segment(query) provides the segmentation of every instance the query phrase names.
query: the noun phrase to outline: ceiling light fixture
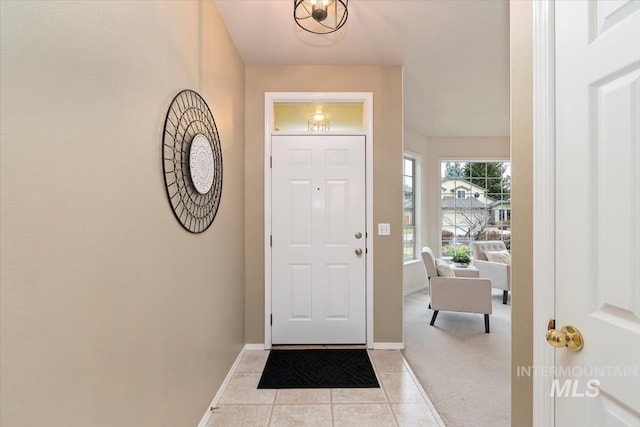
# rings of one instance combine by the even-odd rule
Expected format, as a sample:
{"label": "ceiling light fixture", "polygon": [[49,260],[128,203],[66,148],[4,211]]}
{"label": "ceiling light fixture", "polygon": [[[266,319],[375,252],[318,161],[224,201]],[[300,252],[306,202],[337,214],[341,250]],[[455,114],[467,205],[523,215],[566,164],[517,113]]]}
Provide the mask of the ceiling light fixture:
{"label": "ceiling light fixture", "polygon": [[317,111],[317,112],[313,114],[309,117],[308,124],[308,131],[315,131],[326,132],[330,131],[330,121],[327,115],[321,111]]}
{"label": "ceiling light fixture", "polygon": [[336,31],[343,27],[347,20],[348,16],[348,10],[347,8],[348,0],[294,0],[294,19],[297,25],[306,31],[316,34],[328,34]]}

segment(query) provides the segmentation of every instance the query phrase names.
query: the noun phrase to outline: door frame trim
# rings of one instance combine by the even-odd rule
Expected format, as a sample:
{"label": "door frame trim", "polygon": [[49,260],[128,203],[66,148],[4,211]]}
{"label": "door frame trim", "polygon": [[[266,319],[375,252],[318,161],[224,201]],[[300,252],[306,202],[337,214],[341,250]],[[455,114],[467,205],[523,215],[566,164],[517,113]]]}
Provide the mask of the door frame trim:
{"label": "door frame trim", "polygon": [[365,195],[366,225],[366,245],[367,251],[365,255],[366,309],[366,342],[367,348],[373,349],[373,318],[374,314],[373,295],[374,224],[373,219],[373,92],[265,92],[264,117],[264,255],[264,278],[265,282],[264,293],[264,349],[270,349],[272,345],[271,320],[272,291],[271,272],[271,262],[272,258],[270,242],[270,237],[272,233],[271,222],[271,172],[270,168],[271,142],[272,135],[286,135],[292,132],[278,132],[273,129],[273,104],[277,102],[362,102],[364,109],[364,132],[347,132],[311,133],[315,135],[365,135],[365,181],[366,191]]}
{"label": "door frame trim", "polygon": [[555,365],[555,355],[554,348],[547,344],[544,339],[549,319],[555,319],[555,273],[556,259],[555,236],[555,188],[556,184],[555,147],[555,21],[553,1],[533,2],[533,151],[533,333],[533,427],[555,426],[555,400],[550,396],[554,375],[543,375],[539,372],[553,372]]}

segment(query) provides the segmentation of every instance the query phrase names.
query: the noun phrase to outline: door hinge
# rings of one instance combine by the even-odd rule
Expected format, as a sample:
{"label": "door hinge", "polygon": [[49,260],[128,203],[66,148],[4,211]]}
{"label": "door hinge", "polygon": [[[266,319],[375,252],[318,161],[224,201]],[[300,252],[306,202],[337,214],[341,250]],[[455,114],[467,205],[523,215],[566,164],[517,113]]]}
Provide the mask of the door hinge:
{"label": "door hinge", "polygon": [[272,160],[272,156],[270,156],[270,168],[272,168],[272,162],[273,164]]}
{"label": "door hinge", "polygon": [[272,247],[273,239],[272,240],[272,235],[270,235],[270,247]]}
{"label": "door hinge", "polygon": [[273,316],[271,313],[270,318],[270,325],[274,324],[273,323]]}
{"label": "door hinge", "polygon": [[548,323],[548,330],[555,329],[555,319],[550,319]]}

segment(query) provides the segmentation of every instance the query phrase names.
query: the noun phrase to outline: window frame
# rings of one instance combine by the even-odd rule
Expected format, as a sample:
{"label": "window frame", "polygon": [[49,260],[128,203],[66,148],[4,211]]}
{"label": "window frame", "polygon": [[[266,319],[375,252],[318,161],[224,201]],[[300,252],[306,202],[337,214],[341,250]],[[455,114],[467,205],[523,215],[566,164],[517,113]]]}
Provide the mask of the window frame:
{"label": "window frame", "polygon": [[[507,173],[503,172],[503,178],[508,177],[509,185],[509,190],[511,187],[511,182],[512,172],[511,171],[512,163],[511,159],[489,159],[459,158],[443,157],[439,159],[441,191],[438,195],[439,199],[439,249],[442,254],[445,247],[443,232],[445,226],[451,227],[455,230],[458,224],[457,220],[454,218],[454,224],[445,224],[445,210],[443,202],[446,193],[442,190],[443,186],[446,167],[446,163],[458,163],[462,165],[470,163],[475,163],[479,164],[488,163],[503,163]],[[485,228],[485,239],[489,239],[489,234],[495,223],[492,221],[505,222],[499,220],[500,213],[504,210],[504,215],[509,218],[506,222],[511,222],[511,208],[502,206],[497,209],[491,207],[492,203],[486,201],[487,197],[493,199],[498,193],[489,193],[489,189],[485,189],[484,193],[480,193],[477,198],[474,192],[473,186],[467,193],[473,195],[472,199],[477,199],[484,204],[484,214],[480,213],[487,221]],[[455,238],[456,234],[451,238],[452,245],[467,245],[475,240],[473,233],[468,237],[463,237],[459,240]],[[462,176],[456,177],[464,182],[468,182],[478,187],[483,186],[472,182],[473,178],[480,179],[484,178],[487,181],[493,177],[488,176],[488,171],[485,170],[485,176],[476,176],[466,177]],[[454,182],[450,188],[453,188],[449,197],[453,197],[454,201],[460,201],[458,189],[459,183]],[[510,194],[511,190],[507,191],[503,187],[499,194],[500,198],[493,201],[504,200],[511,200]],[[500,240],[507,242],[511,239],[501,232]],[[501,229],[511,231],[510,223],[507,229]],[[504,198],[505,194],[509,194],[508,198]],[[453,215],[457,218],[457,213]],[[473,207],[468,208],[473,210]],[[465,243],[465,240],[470,240]]]}
{"label": "window frame", "polygon": [[[403,154],[403,172],[402,170],[403,205],[402,240],[403,262],[405,265],[421,261],[420,252],[422,223],[421,212],[422,214],[421,205],[422,201],[421,188],[422,166],[422,156],[416,153],[404,149]],[[404,206],[405,200],[404,184],[406,175],[405,166],[405,160],[410,160],[413,165],[412,187],[413,199],[413,254],[411,257],[405,256],[405,222],[404,224],[405,212]]]}

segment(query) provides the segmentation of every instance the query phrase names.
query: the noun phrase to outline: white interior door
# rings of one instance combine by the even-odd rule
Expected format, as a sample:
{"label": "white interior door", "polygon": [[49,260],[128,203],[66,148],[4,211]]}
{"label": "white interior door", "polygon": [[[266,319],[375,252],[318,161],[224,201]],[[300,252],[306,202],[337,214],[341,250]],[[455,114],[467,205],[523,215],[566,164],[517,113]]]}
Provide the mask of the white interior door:
{"label": "white interior door", "polygon": [[365,198],[365,136],[337,136],[304,135],[300,136],[272,136],[272,344],[366,344],[366,297],[365,274],[366,247]]}
{"label": "white interior door", "polygon": [[557,373],[555,388],[556,426],[640,426],[640,223],[640,1],[595,0],[591,1],[556,1],[556,230],[556,330],[565,325],[576,326],[584,338],[584,349],[573,353],[565,348],[555,350]]}

